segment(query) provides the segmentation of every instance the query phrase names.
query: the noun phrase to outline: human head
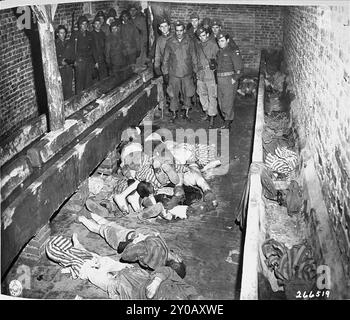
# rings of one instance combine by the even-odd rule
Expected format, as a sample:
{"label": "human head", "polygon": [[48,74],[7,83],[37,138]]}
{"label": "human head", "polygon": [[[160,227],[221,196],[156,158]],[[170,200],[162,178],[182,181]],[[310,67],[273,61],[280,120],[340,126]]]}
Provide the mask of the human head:
{"label": "human head", "polygon": [[221,30],[222,25],[220,21],[216,19],[215,21],[214,19],[211,26],[214,36],[217,37],[217,35]]}
{"label": "human head", "polygon": [[117,33],[120,29],[120,22],[118,18],[117,20],[113,21],[110,25],[110,30],[113,34]]}
{"label": "human head", "polygon": [[192,25],[195,29],[198,28],[199,22],[199,15],[196,13],[192,13],[190,16],[191,23]]}
{"label": "human head", "polygon": [[131,17],[130,18],[130,13],[126,10],[124,10],[121,12],[120,19],[122,23],[127,23],[129,21]]}
{"label": "human head", "polygon": [[201,23],[204,28],[206,29],[210,28],[211,22],[210,18],[207,18],[207,17],[203,19],[202,23]]}
{"label": "human head", "polygon": [[167,35],[168,34],[170,29],[170,25],[168,19],[166,18],[162,18],[159,23],[159,30],[161,31],[163,35]]}
{"label": "human head", "polygon": [[209,37],[209,30],[204,28],[205,27],[199,27],[201,28],[197,29],[197,33],[196,31],[197,36],[202,43],[203,41],[203,43],[207,41]]}
{"label": "human head", "polygon": [[80,16],[78,19],[78,26],[80,31],[86,31],[88,27],[88,18],[87,20],[86,16]]}
{"label": "human head", "polygon": [[67,30],[65,26],[61,25],[60,24],[57,28],[56,33],[57,37],[61,40],[65,40],[67,34]]}
{"label": "human head", "polygon": [[219,32],[216,38],[219,46],[222,50],[224,48],[228,45],[229,41],[229,36],[228,34],[221,31],[222,32]]}
{"label": "human head", "polygon": [[136,16],[138,12],[138,9],[136,4],[132,4],[129,6],[129,10],[128,10],[130,14],[131,18],[137,17]]}
{"label": "human head", "polygon": [[170,249],[168,253],[168,258],[165,265],[171,268],[182,278],[184,278],[186,275],[186,265],[185,265],[181,256],[171,249]]}
{"label": "human head", "polygon": [[101,30],[101,20],[99,19],[95,19],[93,25],[96,32],[97,30],[97,32]]}
{"label": "human head", "polygon": [[185,27],[183,23],[180,21],[176,21],[175,26],[175,32],[177,39],[181,40],[184,36],[184,31]]}
{"label": "human head", "polygon": [[107,19],[108,17],[112,17],[116,18],[117,17],[117,13],[115,9],[114,8],[110,8],[107,15]]}
{"label": "human head", "polygon": [[104,13],[101,9],[101,11],[98,11],[95,17],[95,20],[98,19],[100,20],[102,26],[105,22],[106,20],[106,18]]}

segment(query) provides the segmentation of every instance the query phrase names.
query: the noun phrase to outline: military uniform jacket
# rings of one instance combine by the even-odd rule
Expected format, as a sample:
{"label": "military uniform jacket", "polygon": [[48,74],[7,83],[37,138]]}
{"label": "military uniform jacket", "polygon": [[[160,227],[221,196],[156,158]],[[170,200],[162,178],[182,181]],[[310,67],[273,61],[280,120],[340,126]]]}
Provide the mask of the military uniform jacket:
{"label": "military uniform jacket", "polygon": [[218,66],[217,67],[217,73],[220,74],[218,73],[234,72],[233,79],[238,80],[242,74],[243,64],[241,55],[238,47],[232,39],[231,38],[229,43],[224,49],[220,49],[218,53],[217,62]]}
{"label": "military uniform jacket", "polygon": [[167,36],[161,35],[157,38],[155,52],[155,57],[154,64],[155,68],[163,66],[162,65],[165,51],[165,47],[168,40],[168,38],[169,40],[172,36],[170,32],[169,33]]}
{"label": "military uniform jacket", "polygon": [[210,59],[216,59],[219,49],[218,45],[217,44],[214,40],[210,39],[207,40],[209,41],[204,42],[200,42],[197,44],[197,48],[196,50],[197,54],[198,68],[198,79],[203,80],[215,79],[214,72],[213,70],[210,70],[209,65]]}
{"label": "military uniform jacket", "polygon": [[124,46],[125,53],[126,55],[130,54],[134,54],[139,51],[141,50],[141,44],[139,40],[139,35],[135,25],[131,22],[130,21],[125,24],[121,24],[121,35]]}
{"label": "military uniform jacket", "polygon": [[124,45],[121,36],[120,31],[116,34],[110,33],[107,37],[106,44],[106,48],[105,53],[106,57],[106,61],[108,65],[119,66],[124,66],[126,63],[126,58],[124,54]]}
{"label": "military uniform jacket", "polygon": [[58,66],[60,67],[64,67],[62,63],[62,62],[65,58],[66,63],[68,64],[72,64],[74,61],[74,53],[72,49],[73,49],[69,41],[68,40],[62,41],[60,39],[56,39],[55,42],[56,51]]}
{"label": "military uniform jacket", "polygon": [[71,37],[70,45],[73,47],[75,60],[81,59],[85,59],[94,60],[93,51],[94,53],[95,48],[94,41],[91,32],[87,31],[83,33],[84,32],[78,31],[74,31]]}
{"label": "military uniform jacket", "polygon": [[131,20],[135,26],[138,32],[138,41],[140,41],[143,45],[147,44],[147,28],[146,19],[143,15],[139,14],[133,19],[131,19]]}
{"label": "military uniform jacket", "polygon": [[189,76],[193,74],[193,72],[197,73],[197,58],[194,43],[189,36],[185,35],[183,39],[180,41],[175,37],[177,36],[173,36],[166,42],[163,64],[163,74],[169,74],[169,76],[181,77]]}
{"label": "military uniform jacket", "polygon": [[94,49],[93,53],[95,61],[104,61],[105,59],[105,47],[106,37],[105,33],[101,30],[98,32],[96,32],[95,30],[91,32],[94,42]]}

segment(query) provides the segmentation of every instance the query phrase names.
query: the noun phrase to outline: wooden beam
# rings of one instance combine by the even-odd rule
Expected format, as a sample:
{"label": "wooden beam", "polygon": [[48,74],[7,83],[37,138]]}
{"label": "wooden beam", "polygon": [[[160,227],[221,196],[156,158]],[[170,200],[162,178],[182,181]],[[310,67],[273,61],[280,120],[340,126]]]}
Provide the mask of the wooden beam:
{"label": "wooden beam", "polygon": [[150,109],[157,104],[157,88],[156,84],[151,84],[129,101],[111,110],[104,118],[99,121],[78,140],[73,143],[68,150],[59,154],[45,171],[14,199],[11,203],[1,214],[1,273],[3,277],[16,256],[25,245],[51,217],[59,208],[77,189],[82,182],[87,179],[93,171],[116,146],[120,142],[121,133],[132,123],[141,121]]}
{"label": "wooden beam", "polygon": [[62,82],[58,67],[55,45],[54,31],[52,23],[52,16],[51,5],[33,5],[32,8],[37,18],[42,55],[43,66],[45,83],[47,95],[49,114],[49,131],[57,130],[63,127],[64,123],[64,100],[62,86]]}

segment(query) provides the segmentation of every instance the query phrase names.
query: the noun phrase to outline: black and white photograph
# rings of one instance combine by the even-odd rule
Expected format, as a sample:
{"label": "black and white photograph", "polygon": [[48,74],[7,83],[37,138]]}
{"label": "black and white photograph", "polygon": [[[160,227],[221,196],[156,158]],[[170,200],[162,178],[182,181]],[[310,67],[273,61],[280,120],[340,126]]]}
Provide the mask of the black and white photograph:
{"label": "black and white photograph", "polygon": [[[123,300],[122,316],[228,315],[227,300],[350,300],[350,1],[303,0],[211,0],[134,1],[2,0],[0,4],[0,152],[1,184],[1,300]],[[161,300],[173,301],[171,305],[157,304]]]}

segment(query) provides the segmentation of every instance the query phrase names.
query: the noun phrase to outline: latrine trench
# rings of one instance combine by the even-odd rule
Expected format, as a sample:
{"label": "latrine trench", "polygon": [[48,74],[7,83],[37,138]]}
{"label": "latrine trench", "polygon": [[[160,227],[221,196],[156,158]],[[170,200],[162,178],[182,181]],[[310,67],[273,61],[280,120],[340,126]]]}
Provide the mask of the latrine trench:
{"label": "latrine trench", "polygon": [[[37,235],[63,236],[69,239],[74,233],[87,250],[119,260],[121,255],[111,248],[101,236],[90,231],[79,221],[79,217],[91,218],[91,210],[127,228],[136,228],[145,227],[157,229],[169,246],[179,252],[186,266],[185,282],[194,287],[203,299],[238,299],[240,291],[240,275],[243,234],[235,222],[236,208],[239,203],[248,172],[254,126],[255,106],[254,95],[248,96],[238,95],[237,100],[237,110],[232,131],[226,141],[217,134],[218,148],[227,147],[228,161],[220,167],[214,169],[206,178],[219,204],[216,208],[205,207],[201,192],[199,201],[192,206],[185,219],[181,215],[169,221],[163,218],[141,219],[136,213],[122,214],[115,206],[115,202],[110,202],[112,192],[115,188],[114,174],[118,167],[117,154],[114,150],[121,140],[121,133],[115,134],[117,116],[111,108],[111,114],[100,120],[87,136],[79,141],[80,147],[92,145],[87,159],[83,147],[68,148],[68,153],[58,161],[56,168],[63,170],[70,159],[70,152],[75,152],[77,158],[81,157],[80,167],[72,167],[65,175],[70,178],[78,175],[92,158],[96,165],[90,167],[85,177],[77,180],[74,188],[41,229]],[[21,265],[30,267],[30,289],[24,288],[22,296],[49,299],[72,299],[77,296],[88,299],[102,299],[107,298],[106,292],[83,280],[71,280],[69,274],[61,274],[61,267],[54,263],[43,253],[38,261],[32,262],[30,249],[37,236],[31,239],[9,270],[3,283],[4,289],[13,278]],[[199,120],[202,114],[200,109],[191,110],[192,123],[181,118],[177,123],[169,125],[169,117],[161,113],[157,106],[157,82],[152,86],[153,81],[145,83],[126,103],[121,104],[118,110],[126,110],[131,114],[134,102],[139,111],[145,112],[139,117],[123,118],[122,111],[119,115],[126,127],[133,125],[137,125],[151,117],[154,128],[165,128],[176,136],[176,130],[192,130],[192,134],[196,132],[209,132],[207,125],[203,127]],[[100,131],[106,122],[110,129],[103,137],[114,141],[101,157],[97,156],[103,142],[95,137],[96,131]],[[216,118],[216,125],[220,127],[220,119]],[[147,96],[150,100],[145,109],[145,103]],[[69,187],[62,181],[58,181],[62,186]],[[38,193],[42,189],[38,186]]]}

